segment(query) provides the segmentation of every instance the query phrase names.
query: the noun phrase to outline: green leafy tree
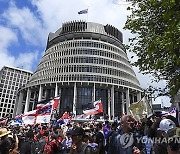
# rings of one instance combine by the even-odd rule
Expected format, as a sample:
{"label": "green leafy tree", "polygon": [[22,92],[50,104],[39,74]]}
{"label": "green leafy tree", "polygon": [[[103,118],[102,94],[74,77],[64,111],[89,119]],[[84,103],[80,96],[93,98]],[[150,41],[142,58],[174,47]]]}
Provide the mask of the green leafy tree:
{"label": "green leafy tree", "polygon": [[166,89],[169,89],[168,93],[171,96],[175,96],[180,88],[180,0],[131,0],[131,6],[127,8],[133,12],[129,15],[124,28],[130,30],[135,36],[129,39],[130,44],[129,44],[128,48],[130,52],[134,52],[138,57],[138,58],[134,65],[139,67],[140,71],[144,74],[152,74],[155,78],[156,81],[162,80],[162,79],[167,81],[167,85]]}

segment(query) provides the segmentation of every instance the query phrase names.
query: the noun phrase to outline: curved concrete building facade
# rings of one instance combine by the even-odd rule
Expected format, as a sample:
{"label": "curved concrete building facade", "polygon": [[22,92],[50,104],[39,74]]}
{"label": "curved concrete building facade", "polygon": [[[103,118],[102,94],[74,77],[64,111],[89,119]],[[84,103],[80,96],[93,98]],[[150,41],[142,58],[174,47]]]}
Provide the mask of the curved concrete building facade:
{"label": "curved concrete building facade", "polygon": [[27,85],[19,90],[18,94],[15,114],[17,114],[31,110],[36,107],[35,102],[44,100],[59,96],[60,98],[59,113],[61,114],[67,111],[73,112],[75,114],[82,114],[82,111],[93,101],[101,99],[103,103],[104,113],[110,116],[118,116],[124,113],[128,113],[127,109],[130,103],[134,102],[140,99],[142,90],[134,72],[130,64],[126,53],[122,43],[123,41],[121,32],[116,28],[110,25],[102,25],[97,23],[78,21],[73,22],[68,22],[63,24],[61,28],[54,33],[49,33],[46,50],[40,62]]}

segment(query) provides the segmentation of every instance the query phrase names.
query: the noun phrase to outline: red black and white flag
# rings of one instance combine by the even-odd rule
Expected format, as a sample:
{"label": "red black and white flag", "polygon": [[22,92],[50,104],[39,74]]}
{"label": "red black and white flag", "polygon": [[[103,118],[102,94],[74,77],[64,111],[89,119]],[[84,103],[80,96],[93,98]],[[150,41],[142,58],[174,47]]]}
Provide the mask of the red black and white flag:
{"label": "red black and white flag", "polygon": [[92,104],[94,104],[94,108],[86,110],[85,110],[82,112],[86,115],[93,115],[98,114],[103,112],[103,105],[101,100],[97,100],[99,101],[96,101]]}

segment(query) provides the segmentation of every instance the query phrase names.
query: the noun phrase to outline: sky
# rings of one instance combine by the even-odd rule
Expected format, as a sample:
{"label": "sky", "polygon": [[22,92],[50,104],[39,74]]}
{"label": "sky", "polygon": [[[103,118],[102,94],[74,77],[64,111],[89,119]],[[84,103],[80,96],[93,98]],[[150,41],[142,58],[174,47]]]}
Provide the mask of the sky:
{"label": "sky", "polygon": [[[5,65],[10,66],[17,67],[34,72],[44,53],[46,47],[48,35],[50,32],[54,32],[62,26],[62,23],[69,21],[81,20],[103,24],[103,25],[110,24],[114,26],[120,30],[123,34],[123,38],[124,44],[128,44],[128,38],[133,35],[127,30],[123,30],[127,17],[131,12],[127,11],[126,9],[131,2],[125,2],[125,0],[7,0],[0,0],[0,69]],[[143,75],[140,73],[138,68],[133,67],[134,70],[142,88],[146,89],[151,85],[157,87],[165,87],[165,80],[158,83],[152,83],[153,76],[149,75]],[[168,97],[158,97],[153,103],[159,103],[163,102],[164,106],[170,106],[169,99]],[[85,9],[88,9],[88,14],[83,14],[79,15],[78,12]],[[131,59],[132,53],[127,53],[130,61],[132,62],[136,60],[136,56],[134,59]]]}

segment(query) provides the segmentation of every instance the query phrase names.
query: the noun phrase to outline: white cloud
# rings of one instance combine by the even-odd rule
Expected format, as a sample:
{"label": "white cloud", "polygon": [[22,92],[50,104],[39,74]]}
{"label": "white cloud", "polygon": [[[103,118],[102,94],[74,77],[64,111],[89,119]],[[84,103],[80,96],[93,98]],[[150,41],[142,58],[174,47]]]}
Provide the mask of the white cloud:
{"label": "white cloud", "polygon": [[9,28],[1,26],[0,27],[0,34],[1,32],[0,39],[0,48],[1,52],[7,52],[7,48],[13,43],[18,42],[18,39],[15,32],[14,32]]}
{"label": "white cloud", "polygon": [[0,35],[0,68],[4,66],[4,65],[8,65],[13,66],[15,58],[11,55],[8,52],[7,48],[13,43],[18,42],[18,38],[17,38],[15,33],[10,29],[2,26],[0,26],[0,33],[4,35]]}
{"label": "white cloud", "polygon": [[20,53],[17,58],[8,52],[8,48],[14,43],[18,43],[18,39],[16,33],[9,28],[1,26],[0,27],[0,33],[4,35],[0,35],[0,68],[1,68],[5,65],[18,67],[22,67],[23,65],[23,68],[28,70],[32,70],[33,65],[34,61],[36,61],[37,60],[38,52],[26,53]]}
{"label": "white cloud", "polygon": [[15,63],[16,66],[20,66],[24,68],[22,69],[28,70],[32,70],[32,68],[34,61],[37,61],[38,55],[38,51],[34,51],[36,52],[22,53],[20,53],[20,54],[16,60]]}
{"label": "white cloud", "polygon": [[7,24],[13,28],[17,28],[20,32],[21,36],[25,39],[26,43],[30,43],[32,45],[39,45],[39,43],[45,43],[45,38],[46,34],[44,34],[43,28],[41,23],[39,19],[31,12],[29,8],[25,7],[24,7],[21,9],[17,8],[15,4],[11,2],[10,5],[10,7],[3,13],[3,17],[7,20]]}

